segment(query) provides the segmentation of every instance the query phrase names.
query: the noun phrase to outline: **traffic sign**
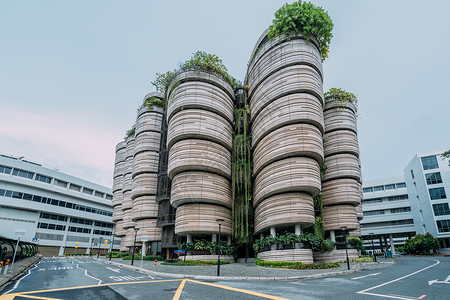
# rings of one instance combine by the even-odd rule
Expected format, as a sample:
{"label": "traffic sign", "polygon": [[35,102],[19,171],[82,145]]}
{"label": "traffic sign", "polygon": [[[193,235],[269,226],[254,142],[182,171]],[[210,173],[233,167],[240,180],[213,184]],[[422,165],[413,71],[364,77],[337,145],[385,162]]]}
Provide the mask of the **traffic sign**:
{"label": "traffic sign", "polygon": [[177,254],[185,254],[185,250],[174,250],[174,253]]}
{"label": "traffic sign", "polygon": [[77,240],[76,244],[78,245],[79,243]]}
{"label": "traffic sign", "polygon": [[78,248],[78,245],[76,245],[75,248]]}
{"label": "traffic sign", "polygon": [[148,235],[142,235],[141,238],[142,243],[143,242],[147,242],[148,240]]}
{"label": "traffic sign", "polygon": [[107,247],[107,244],[105,242],[104,247]]}
{"label": "traffic sign", "polygon": [[97,245],[99,244],[95,243],[94,242],[93,247],[97,247]]}
{"label": "traffic sign", "polygon": [[37,242],[38,241],[38,237],[37,239],[36,237],[32,239],[32,242]]}

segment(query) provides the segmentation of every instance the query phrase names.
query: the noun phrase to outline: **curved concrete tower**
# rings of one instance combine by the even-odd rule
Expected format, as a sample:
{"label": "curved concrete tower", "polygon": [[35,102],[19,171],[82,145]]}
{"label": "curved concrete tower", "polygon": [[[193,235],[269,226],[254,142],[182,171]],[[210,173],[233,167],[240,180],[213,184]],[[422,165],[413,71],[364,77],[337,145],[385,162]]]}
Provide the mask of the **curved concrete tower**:
{"label": "curved concrete tower", "polygon": [[[324,111],[325,124],[324,145],[326,170],[322,179],[324,227],[327,236],[333,240],[338,242],[337,246],[337,250],[333,251],[333,257],[329,256],[327,261],[337,261],[343,254],[343,236],[341,228],[346,227],[348,231],[353,232],[352,235],[358,235],[359,227],[359,223],[358,216],[361,217],[361,211],[357,216],[357,211],[361,208],[362,190],[362,181],[357,134],[356,117],[356,107],[351,103],[342,101],[327,95]],[[354,249],[350,249],[349,257],[358,257],[358,252]]]}
{"label": "curved concrete tower", "polygon": [[[247,73],[248,95],[251,113],[254,174],[254,193],[253,203],[255,210],[255,233],[264,235],[288,232],[302,233],[302,229],[314,224],[314,215],[313,198],[321,191],[320,167],[324,158],[322,134],[324,130],[323,109],[323,80],[321,54],[315,40],[306,41],[301,34],[279,37],[273,40],[267,39],[267,29],[257,42],[254,54]],[[258,257],[264,260],[273,260],[313,262],[312,250],[298,243],[297,249],[285,250],[273,250],[259,253]]]}
{"label": "curved concrete tower", "polygon": [[[117,144],[116,149],[115,165],[114,169],[113,178],[113,197],[112,201],[113,211],[113,215],[112,220],[115,224],[115,230],[114,235],[121,238],[126,235],[126,231],[123,227],[123,213],[122,209],[123,195],[122,191],[123,185],[123,175],[124,173],[125,161],[126,143],[122,141]],[[121,241],[120,251],[126,251],[128,250],[125,246],[124,238]]]}
{"label": "curved concrete tower", "polygon": [[168,90],[168,102],[167,119],[168,125],[167,138],[168,160],[168,176],[172,180],[170,204],[176,208],[175,234],[187,237],[188,243],[200,238],[217,241],[218,225],[216,219],[225,219],[221,227],[221,238],[231,237],[232,229],[231,206],[232,206],[230,180],[231,176],[231,158],[233,111],[233,102],[234,92],[230,84],[217,76],[201,71],[186,71],[177,75]]}
{"label": "curved concrete tower", "polygon": [[[156,196],[157,178],[161,132],[163,113],[163,108],[154,105],[150,108],[144,104],[153,98],[163,99],[162,95],[158,93],[151,93],[145,96],[143,104],[138,112],[136,124],[132,171],[131,176],[132,180],[131,197],[132,201],[131,220],[136,223],[135,227],[140,229],[137,232],[136,241],[140,243],[142,235],[148,236],[148,242],[157,242],[161,241],[161,228],[156,227],[158,211],[158,205],[155,198]],[[152,250],[153,254],[157,253],[154,245]]]}
{"label": "curved concrete tower", "polygon": [[[122,193],[123,197],[122,205],[123,217],[123,227],[126,231],[125,242],[125,246],[128,248],[133,247],[134,237],[135,233],[134,232],[135,222],[132,221],[131,214],[133,204],[131,199],[132,177],[133,156],[134,152],[135,139],[134,134],[128,137],[125,141],[126,145],[125,158]],[[135,128],[133,125],[133,129]]]}

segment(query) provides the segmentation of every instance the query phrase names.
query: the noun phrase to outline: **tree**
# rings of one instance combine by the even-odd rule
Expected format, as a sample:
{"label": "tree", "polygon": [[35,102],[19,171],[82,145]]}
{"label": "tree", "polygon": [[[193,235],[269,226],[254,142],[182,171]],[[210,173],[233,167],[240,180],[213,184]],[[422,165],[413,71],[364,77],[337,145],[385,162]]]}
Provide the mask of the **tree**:
{"label": "tree", "polygon": [[441,154],[442,159],[449,159],[450,157],[450,149],[446,151]]}
{"label": "tree", "polygon": [[429,253],[431,249],[432,250],[436,250],[435,251],[439,249],[439,243],[437,239],[433,237],[430,233],[426,233],[425,235],[418,234],[413,238],[406,241],[405,246],[405,251],[409,254],[422,254]]}

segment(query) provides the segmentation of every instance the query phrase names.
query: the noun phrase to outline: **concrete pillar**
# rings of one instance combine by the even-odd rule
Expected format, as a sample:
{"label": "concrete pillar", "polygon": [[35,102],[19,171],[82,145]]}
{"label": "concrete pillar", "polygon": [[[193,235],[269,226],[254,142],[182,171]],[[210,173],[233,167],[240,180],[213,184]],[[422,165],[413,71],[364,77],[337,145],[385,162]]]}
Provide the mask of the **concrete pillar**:
{"label": "concrete pillar", "polygon": [[[298,235],[302,234],[302,229],[300,224],[296,224],[295,227],[295,234]],[[303,247],[303,243],[295,243],[295,249],[301,249]]]}
{"label": "concrete pillar", "polygon": [[189,234],[188,232],[187,237],[187,243],[192,243],[192,234]]}
{"label": "concrete pillar", "polygon": [[380,245],[380,251],[383,252],[383,243],[381,235],[379,239]]}
{"label": "concrete pillar", "polygon": [[390,243],[392,255],[394,256],[396,255],[394,243],[392,234],[391,233],[389,237],[390,239]]}
{"label": "concrete pillar", "polygon": [[[270,227],[270,236],[272,237],[276,237],[276,228],[274,227]],[[271,250],[276,250],[276,244],[275,244],[271,246]]]}
{"label": "concrete pillar", "polygon": [[217,234],[212,234],[212,238],[211,241],[212,243],[216,243],[217,241]]}
{"label": "concrete pillar", "polygon": [[[330,232],[330,237],[331,241],[336,242],[336,239],[335,232],[336,231],[332,230]],[[335,243],[334,249],[336,250],[336,245]]]}
{"label": "concrete pillar", "polygon": [[227,236],[227,244],[230,245],[231,245],[231,236]]}
{"label": "concrete pillar", "polygon": [[142,256],[146,256],[147,250],[147,246],[146,248],[147,245],[145,241],[144,240],[142,247]]}

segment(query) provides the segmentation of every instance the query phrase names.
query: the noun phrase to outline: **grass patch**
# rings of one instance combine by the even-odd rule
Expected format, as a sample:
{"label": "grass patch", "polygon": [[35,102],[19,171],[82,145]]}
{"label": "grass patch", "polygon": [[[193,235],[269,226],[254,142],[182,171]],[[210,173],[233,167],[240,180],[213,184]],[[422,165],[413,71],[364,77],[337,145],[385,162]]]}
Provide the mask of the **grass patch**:
{"label": "grass patch", "polygon": [[[373,262],[374,260],[372,256],[368,256],[364,257],[361,257],[357,258],[349,259],[349,262]],[[343,261],[339,261],[339,263],[346,263],[346,260],[341,260]]]}
{"label": "grass patch", "polygon": [[[149,260],[154,261],[155,259],[159,261],[163,261],[164,259],[164,257],[160,256],[155,256],[151,255],[149,256],[145,256],[144,255],[143,260]],[[123,260],[132,260],[132,255],[128,255],[128,256],[123,257]],[[141,255],[138,254],[134,256],[134,260],[141,260]]]}
{"label": "grass patch", "polygon": [[264,261],[259,259],[255,259],[257,260],[255,261],[258,266],[267,267],[277,268],[296,269],[323,269],[336,268],[340,266],[340,264],[338,263],[321,263],[305,264],[301,262],[294,262],[272,261]]}
{"label": "grass patch", "polygon": [[[169,262],[160,263],[163,265],[170,265],[189,266],[193,266],[212,265],[217,265],[217,261],[208,261],[190,260],[185,260],[187,261]],[[220,264],[222,265],[231,263],[228,261],[221,261]]]}

